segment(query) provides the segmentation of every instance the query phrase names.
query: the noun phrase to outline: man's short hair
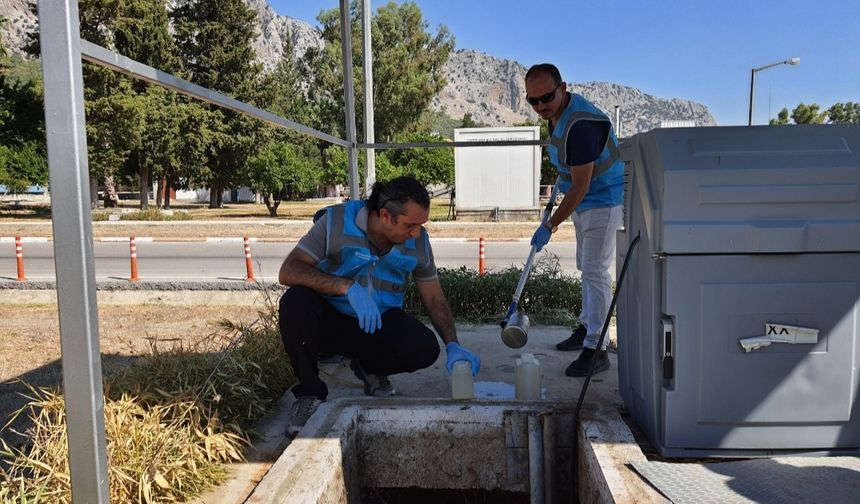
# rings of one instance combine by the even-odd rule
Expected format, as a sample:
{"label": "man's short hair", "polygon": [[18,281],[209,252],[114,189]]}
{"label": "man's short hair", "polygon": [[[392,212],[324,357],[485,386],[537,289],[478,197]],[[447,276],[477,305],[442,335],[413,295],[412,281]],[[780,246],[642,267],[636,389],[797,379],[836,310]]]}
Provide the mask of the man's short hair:
{"label": "man's short hair", "polygon": [[384,207],[394,216],[405,214],[407,202],[412,201],[425,209],[429,208],[430,204],[429,194],[424,186],[413,177],[401,176],[386,182],[375,182],[367,202],[368,210],[378,212]]}
{"label": "man's short hair", "polygon": [[537,64],[530,67],[525,76],[525,81],[528,81],[532,77],[538,74],[545,74],[550,76],[553,80],[555,85],[560,85],[562,81],[560,73],[558,69],[555,65],[547,63],[540,63],[542,64]]}

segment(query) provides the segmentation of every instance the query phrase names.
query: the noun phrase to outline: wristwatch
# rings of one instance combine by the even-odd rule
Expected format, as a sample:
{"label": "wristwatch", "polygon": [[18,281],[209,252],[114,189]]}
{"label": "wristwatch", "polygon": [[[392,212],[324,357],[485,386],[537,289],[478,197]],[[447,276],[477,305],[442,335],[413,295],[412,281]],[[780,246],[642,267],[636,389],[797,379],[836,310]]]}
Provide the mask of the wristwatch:
{"label": "wristwatch", "polygon": [[544,223],[544,226],[551,231],[549,232],[552,234],[553,234],[558,230],[558,226],[551,226],[549,222],[550,221],[548,221]]}

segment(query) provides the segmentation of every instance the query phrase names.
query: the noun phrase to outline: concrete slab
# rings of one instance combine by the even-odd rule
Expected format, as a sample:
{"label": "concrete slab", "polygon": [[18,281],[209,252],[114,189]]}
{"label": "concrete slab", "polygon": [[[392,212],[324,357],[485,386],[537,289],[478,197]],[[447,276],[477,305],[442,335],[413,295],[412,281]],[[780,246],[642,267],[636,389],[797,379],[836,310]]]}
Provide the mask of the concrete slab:
{"label": "concrete slab", "polygon": [[[558,326],[532,327],[529,332],[529,339],[525,346],[519,349],[510,349],[503,344],[500,337],[500,329],[498,325],[471,326],[461,326],[457,327],[460,343],[474,352],[481,358],[481,371],[475,378],[477,392],[479,397],[499,399],[514,399],[513,386],[515,382],[515,360],[523,353],[533,353],[541,364],[543,373],[542,385],[543,399],[555,401],[577,401],[584,379],[564,376],[564,369],[579,355],[579,351],[562,352],[555,349],[555,344],[570,336],[570,329]],[[400,396],[411,398],[451,398],[450,380],[445,367],[447,357],[443,348],[438,359],[431,367],[412,373],[394,375],[389,378]],[[321,376],[330,388],[330,399],[364,396],[362,385],[349,368],[349,362],[345,360],[339,363],[321,364]],[[592,379],[586,400],[589,405],[616,409],[621,404],[618,389],[617,363],[614,354],[610,354],[611,367],[609,371],[597,374]],[[614,341],[615,331],[613,326],[609,332],[609,337]]]}
{"label": "concrete slab", "polygon": [[[618,391],[617,362],[614,354],[610,354],[611,369],[593,376],[584,402],[582,419],[586,434],[581,436],[581,443],[597,446],[585,450],[585,457],[580,462],[580,474],[592,482],[582,488],[602,497],[593,502],[663,502],[662,498],[628,467],[629,462],[645,459],[626,426],[617,414],[621,401]],[[500,340],[500,329],[497,325],[462,326],[458,327],[459,342],[481,356],[482,368],[476,379],[477,399],[469,402],[475,406],[505,403],[509,405],[525,404],[514,400],[515,360],[523,352],[533,353],[540,362],[543,370],[543,400],[534,402],[570,411],[576,406],[584,379],[564,376],[564,369],[579,355],[579,351],[562,352],[555,349],[555,344],[569,336],[570,328],[555,326],[530,328],[528,343],[521,349],[509,349]],[[332,415],[329,410],[347,404],[394,404],[416,402],[434,403],[451,398],[450,382],[445,367],[445,350],[431,367],[413,373],[390,376],[398,394],[394,399],[372,400],[364,396],[362,384],[348,367],[348,360],[320,364],[321,375],[330,388],[329,401],[307,425],[313,428],[328,421],[318,415]],[[245,501],[267,465],[271,465],[286,442],[277,444],[286,425],[286,414],[293,397],[288,393],[282,399],[274,412],[261,422],[262,437],[249,463],[232,467],[233,477],[229,483],[201,497],[197,502],[208,504],[232,504]],[[615,331],[611,328],[608,336],[614,341]]]}

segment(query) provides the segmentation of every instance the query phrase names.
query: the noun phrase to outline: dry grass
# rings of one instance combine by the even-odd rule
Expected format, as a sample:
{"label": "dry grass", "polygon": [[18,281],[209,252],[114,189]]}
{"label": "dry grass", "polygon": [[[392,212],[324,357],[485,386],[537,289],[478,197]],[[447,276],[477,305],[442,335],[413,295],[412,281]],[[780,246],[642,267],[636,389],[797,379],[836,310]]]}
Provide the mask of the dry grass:
{"label": "dry grass", "polygon": [[[101,306],[102,349],[115,348],[122,353],[105,359],[105,419],[111,498],[112,502],[183,502],[226,478],[224,463],[242,460],[251,435],[249,428],[285,390],[293,376],[277,331],[273,299],[268,297],[259,311],[252,307],[223,307]],[[4,381],[1,385],[23,389],[24,405],[0,435],[16,435],[10,444],[0,437],[0,502],[70,502],[64,399],[56,386],[57,372],[46,378],[42,372],[57,366],[48,355],[35,363],[39,367],[16,376],[22,378],[41,377],[49,383],[40,386]],[[16,328],[13,338],[2,343],[10,348],[36,346],[40,340],[57,340],[55,306],[15,306],[20,316],[11,313],[0,319]],[[213,317],[208,323],[200,318],[201,311]],[[15,356],[18,370],[28,366]],[[16,372],[4,368],[4,380]],[[30,327],[33,337],[21,340]],[[49,323],[38,324],[41,317]]]}
{"label": "dry grass", "polygon": [[[225,306],[103,305],[99,307],[100,348],[103,356],[103,366],[106,371],[126,365],[136,357],[181,346],[188,347],[203,341],[210,341],[209,336],[218,331],[218,324],[223,318],[239,323],[249,323],[257,317],[257,309],[252,306]],[[0,305],[0,380],[0,426],[4,425],[11,414],[26,404],[26,399],[20,395],[28,391],[20,380],[38,387],[51,387],[61,383],[62,373],[59,360],[61,355],[57,309],[55,305]],[[23,439],[13,433],[26,431],[28,424],[26,418],[18,418],[9,429],[0,432],[0,438],[15,445]]]}

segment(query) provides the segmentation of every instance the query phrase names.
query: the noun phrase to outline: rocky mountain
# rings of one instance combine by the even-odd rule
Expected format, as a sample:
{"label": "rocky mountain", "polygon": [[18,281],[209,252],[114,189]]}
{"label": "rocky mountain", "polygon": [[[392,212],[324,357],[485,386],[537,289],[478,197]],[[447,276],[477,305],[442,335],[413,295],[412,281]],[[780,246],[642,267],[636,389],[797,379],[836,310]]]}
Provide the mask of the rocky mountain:
{"label": "rocky mountain", "polygon": [[[538,118],[524,98],[526,94],[524,80],[527,68],[516,61],[496,58],[480,52],[465,49],[457,51],[451,55],[445,66],[447,85],[434,99],[432,105],[436,110],[444,110],[452,117],[458,118],[469,112],[476,121],[492,125],[508,125]],[[636,88],[605,82],[588,82],[584,83],[568,83],[568,89],[586,97],[614,120],[615,106],[619,106],[623,136],[655,128],[663,121],[692,121],[697,125],[703,126],[716,124],[707,107],[691,101],[677,98],[665,99],[644,93]]]}
{"label": "rocky mountain", "polygon": [[290,17],[277,15],[266,0],[245,0],[248,5],[258,13],[258,26],[256,31],[258,36],[254,48],[265,69],[271,69],[276,65],[283,52],[283,44],[288,38],[292,43],[294,55],[301,56],[309,47],[322,47],[323,43],[321,38],[315,29],[310,24]]}
{"label": "rocky mountain", "polygon": [[[453,53],[444,67],[447,84],[431,103],[434,109],[443,111],[452,118],[459,119],[469,112],[474,120],[494,126],[510,125],[537,117],[525,100],[524,76],[527,68],[518,62],[499,58],[473,50],[461,49]],[[583,95],[614,119],[615,107],[620,107],[621,135],[626,136],[655,128],[663,121],[690,121],[696,125],[707,126],[716,124],[706,106],[680,98],[666,99],[647,94],[636,88],[605,82],[568,83],[572,91]],[[265,68],[271,69],[281,57],[284,41],[289,39],[292,43],[295,55],[302,55],[308,47],[320,47],[323,43],[318,32],[306,22],[276,14],[265,0],[245,0],[258,14],[258,37],[254,47]],[[28,6],[34,0],[0,0],[0,14],[7,19],[2,31],[3,43],[14,52],[20,49],[24,39],[24,34],[35,29],[36,21]]]}
{"label": "rocky mountain", "polygon": [[20,52],[26,40],[26,34],[34,31],[37,27],[37,22],[36,15],[31,10],[31,5],[35,3],[35,0],[0,0],[0,16],[6,20],[0,33],[5,47],[16,53]]}

